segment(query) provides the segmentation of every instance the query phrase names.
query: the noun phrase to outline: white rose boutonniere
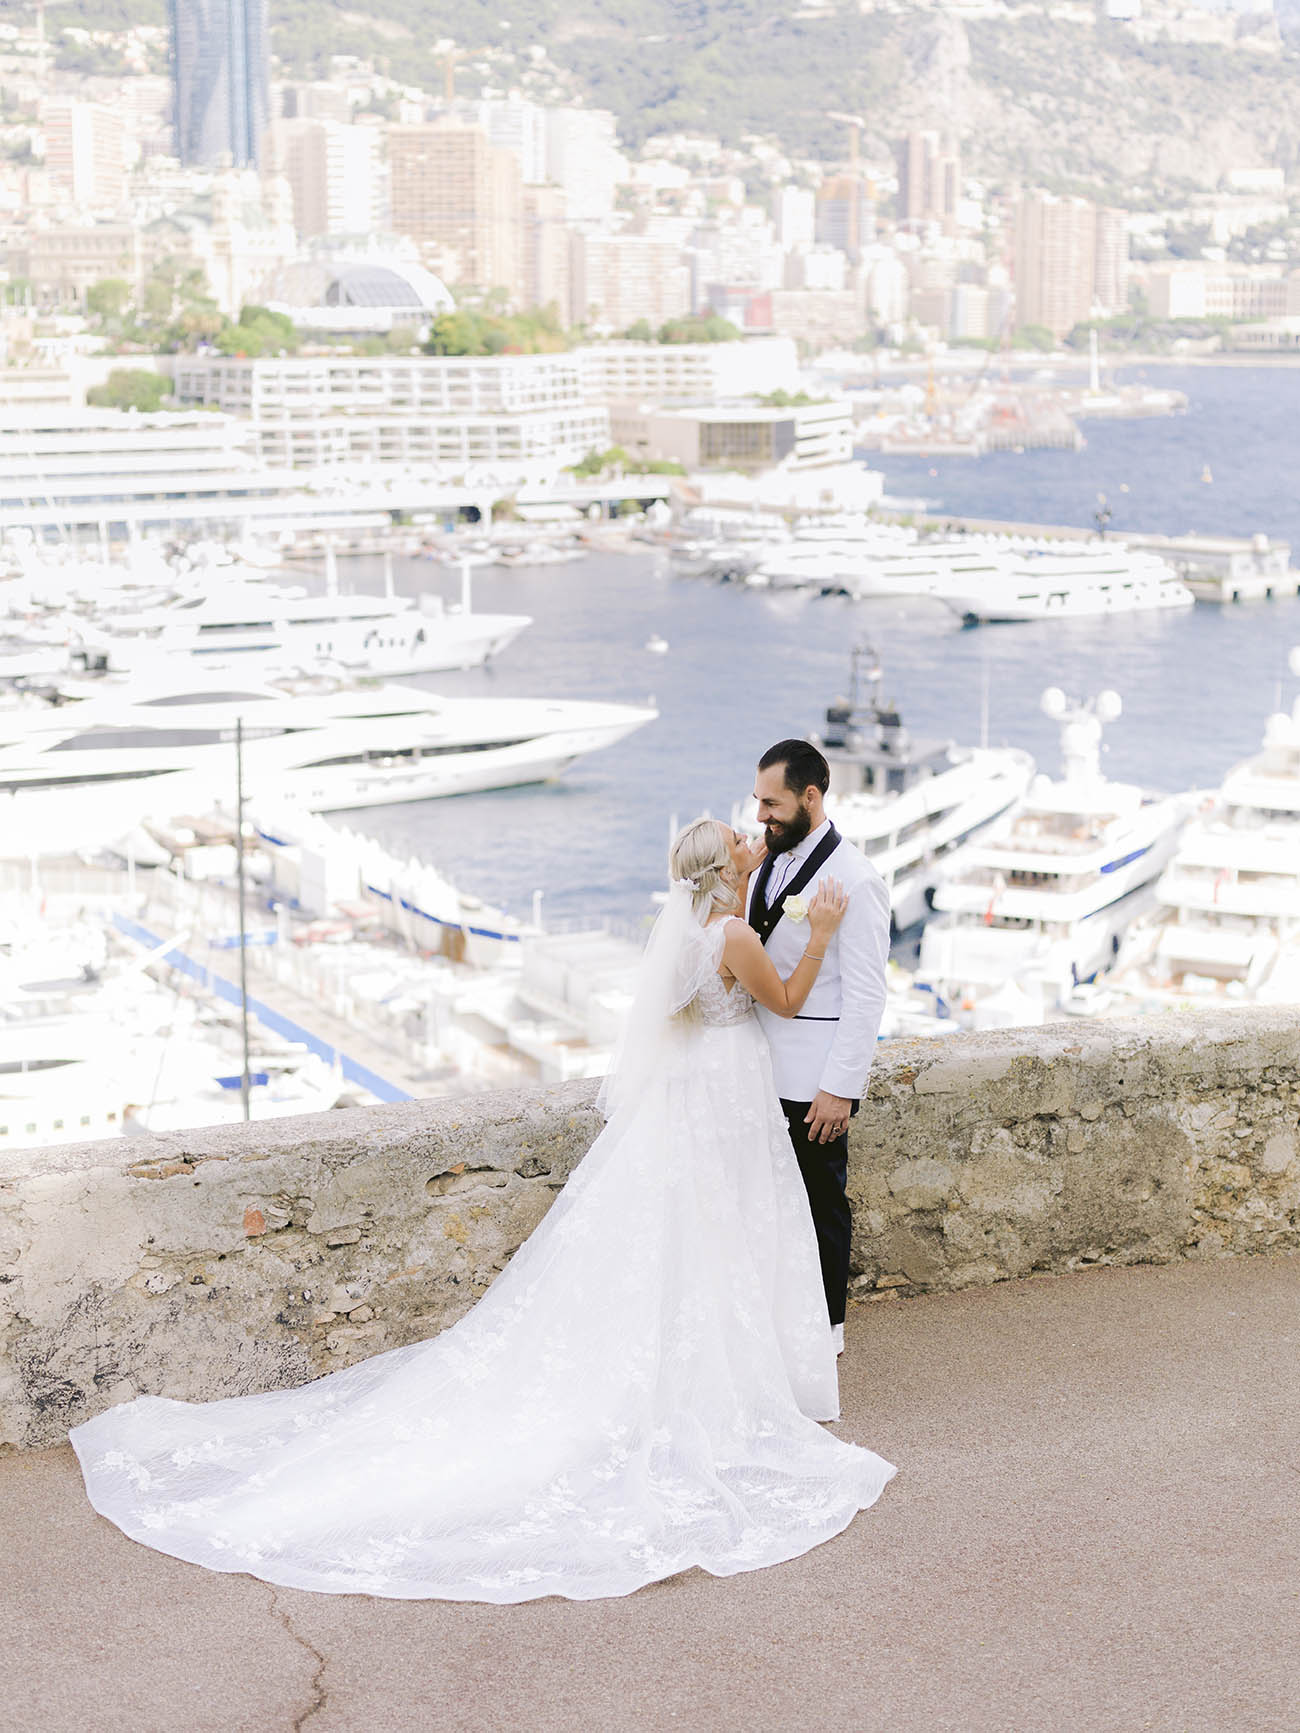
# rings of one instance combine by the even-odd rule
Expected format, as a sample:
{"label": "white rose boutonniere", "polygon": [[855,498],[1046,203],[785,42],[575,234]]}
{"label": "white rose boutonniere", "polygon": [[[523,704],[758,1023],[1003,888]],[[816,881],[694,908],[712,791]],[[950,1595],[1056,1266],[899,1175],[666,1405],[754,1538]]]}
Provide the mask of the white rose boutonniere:
{"label": "white rose boutonniere", "polygon": [[797,895],[790,895],[783,899],[782,908],[784,916],[796,924],[800,924],[807,919],[809,908],[808,902],[804,897]]}

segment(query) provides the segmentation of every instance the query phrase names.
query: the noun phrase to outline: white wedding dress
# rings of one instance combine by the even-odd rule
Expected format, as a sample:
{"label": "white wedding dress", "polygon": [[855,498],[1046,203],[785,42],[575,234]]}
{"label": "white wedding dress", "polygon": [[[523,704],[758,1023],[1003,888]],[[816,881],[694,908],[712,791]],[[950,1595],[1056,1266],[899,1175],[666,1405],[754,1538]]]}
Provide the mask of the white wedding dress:
{"label": "white wedding dress", "polygon": [[696,930],[708,963],[685,1018],[674,1017],[653,1069],[611,1119],[534,1234],[468,1315],[433,1339],[378,1356],[297,1389],[197,1404],[144,1396],[77,1427],[72,1434],[93,1506],[139,1542],[181,1559],[306,1590],[507,1603],[554,1595],[578,1599],[622,1595],[696,1565],[719,1576],[786,1561],[837,1534],[878,1497],[895,1469],[870,1451],[839,1440],[817,1423],[838,1417],[836,1361],[807,1200],[774,1090],[769,1054],[747,994],[716,974],[726,923]]}

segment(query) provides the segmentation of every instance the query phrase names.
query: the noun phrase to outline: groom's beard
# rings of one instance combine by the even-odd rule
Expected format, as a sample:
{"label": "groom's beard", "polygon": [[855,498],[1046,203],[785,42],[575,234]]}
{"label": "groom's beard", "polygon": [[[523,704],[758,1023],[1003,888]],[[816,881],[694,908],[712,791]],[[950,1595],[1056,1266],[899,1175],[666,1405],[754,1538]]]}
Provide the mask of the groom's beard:
{"label": "groom's beard", "polygon": [[767,849],[770,855],[778,855],[797,847],[808,835],[812,827],[810,811],[802,805],[797,810],[794,818],[786,822],[768,821],[764,828]]}

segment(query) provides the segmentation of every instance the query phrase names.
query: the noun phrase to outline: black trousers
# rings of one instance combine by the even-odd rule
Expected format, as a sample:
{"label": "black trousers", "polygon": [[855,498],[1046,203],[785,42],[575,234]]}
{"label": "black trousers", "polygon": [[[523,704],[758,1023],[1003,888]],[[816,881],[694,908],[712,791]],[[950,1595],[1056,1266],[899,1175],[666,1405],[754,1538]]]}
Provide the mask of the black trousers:
{"label": "black trousers", "polygon": [[[842,1324],[845,1319],[851,1234],[851,1213],[846,1194],[847,1164],[847,1134],[824,1144],[811,1142],[805,1118],[812,1103],[780,1100],[808,1197],[817,1238],[830,1324]],[[852,1102],[851,1115],[857,1114],[859,1103]]]}

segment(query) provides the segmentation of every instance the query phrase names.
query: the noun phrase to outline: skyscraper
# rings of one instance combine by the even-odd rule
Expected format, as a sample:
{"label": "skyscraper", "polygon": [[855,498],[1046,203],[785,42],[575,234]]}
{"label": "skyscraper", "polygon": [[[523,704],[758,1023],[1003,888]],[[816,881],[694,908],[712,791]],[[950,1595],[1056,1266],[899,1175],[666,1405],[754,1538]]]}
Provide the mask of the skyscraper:
{"label": "skyscraper", "polygon": [[1016,207],[1015,252],[1017,323],[1040,324],[1059,337],[1095,313],[1122,312],[1127,300],[1128,238],[1124,215],[1081,199],[1034,193],[1021,198]]}
{"label": "skyscraper", "polygon": [[439,273],[448,281],[484,289],[505,288],[511,304],[519,305],[523,295],[523,205],[519,162],[511,152],[495,147],[481,129],[443,123],[391,127],[388,132],[391,221],[394,232],[415,238]]}
{"label": "skyscraper", "polygon": [[219,166],[227,159],[237,167],[256,166],[269,116],[268,47],[265,0],[170,0],[173,55],[175,150],[183,165]]}
{"label": "skyscraper", "polygon": [[916,131],[900,140],[896,147],[899,184],[897,208],[900,225],[914,227],[931,222],[941,223],[947,233],[953,232],[962,183],[960,157],[956,144],[936,131]]}

